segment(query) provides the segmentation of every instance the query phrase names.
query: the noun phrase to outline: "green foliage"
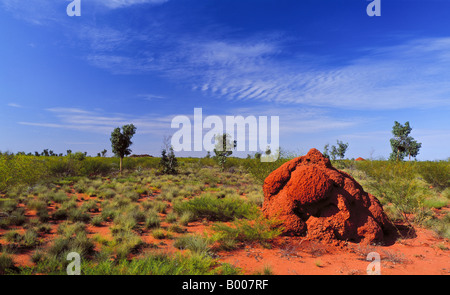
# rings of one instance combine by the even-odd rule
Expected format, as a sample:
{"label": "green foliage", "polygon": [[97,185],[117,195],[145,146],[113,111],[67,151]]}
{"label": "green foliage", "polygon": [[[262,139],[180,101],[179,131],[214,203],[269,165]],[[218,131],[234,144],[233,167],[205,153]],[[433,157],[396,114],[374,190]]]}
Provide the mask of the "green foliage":
{"label": "green foliage", "polygon": [[186,235],[176,239],[173,246],[179,249],[187,249],[195,253],[202,254],[208,254],[211,250],[212,240],[204,236],[202,236],[198,234],[194,234],[190,235]]}
{"label": "green foliage", "polygon": [[174,211],[180,214],[187,212],[191,212],[193,216],[193,220],[198,220],[204,218],[213,221],[229,221],[235,218],[252,218],[258,213],[258,209],[255,205],[248,202],[239,197],[231,197],[219,198],[214,195],[206,194],[187,201],[176,202],[174,205]]}
{"label": "green foliage", "polygon": [[221,245],[221,249],[228,250],[235,248],[238,243],[257,242],[267,247],[270,247],[269,241],[270,241],[281,234],[283,229],[279,221],[272,220],[268,220],[262,217],[260,217],[255,220],[235,220],[231,225],[223,224],[217,224],[213,225],[213,229],[219,234],[217,239]]}
{"label": "green foliage", "polygon": [[48,177],[48,168],[45,164],[45,161],[39,158],[34,156],[16,155],[0,154],[0,192],[4,192],[9,188],[19,184],[24,184],[30,186],[36,184],[40,180]]}
{"label": "green foliage", "polygon": [[421,147],[421,143],[419,143],[410,136],[409,135],[412,130],[408,121],[403,125],[396,121],[395,120],[392,132],[394,137],[390,139],[391,149],[392,147],[392,152],[390,155],[390,160],[403,160],[405,156],[409,156],[409,158],[413,157],[415,158],[418,154]]}
{"label": "green foliage", "polygon": [[337,146],[333,145],[332,147],[331,145],[331,151],[329,150],[330,146],[329,144],[326,144],[324,147],[323,155],[327,158],[328,158],[334,161],[338,157],[341,159],[343,159],[347,150],[349,144],[347,143],[344,144],[342,141],[337,140]]}
{"label": "green foliage", "polygon": [[164,148],[161,153],[160,168],[162,173],[165,174],[177,174],[178,161],[177,160],[175,156],[174,151],[172,145],[171,147],[170,145],[168,154],[167,155],[167,150],[168,149]]}
{"label": "green foliage", "polygon": [[232,143],[230,139],[231,136],[225,133],[224,134],[220,134],[216,135],[216,144],[214,149],[215,157],[215,158],[222,170],[222,172],[225,168],[225,165],[227,161],[227,158],[232,155],[232,150],[236,148],[237,144],[237,142],[235,139]]}
{"label": "green foliage", "polygon": [[239,165],[245,169],[249,173],[253,176],[256,181],[262,184],[269,174],[278,168],[283,164],[296,157],[298,155],[288,153],[283,150],[279,150],[279,156],[277,160],[272,162],[261,162],[260,159],[255,158],[239,159]]}
{"label": "green foliage", "polygon": [[102,261],[98,263],[90,262],[83,263],[81,267],[83,275],[139,275],[143,274],[150,275],[196,275],[219,274],[223,275],[240,274],[240,270],[228,264],[220,264],[214,259],[206,255],[200,254],[192,254],[186,255],[178,254],[173,256],[165,253],[151,253],[139,259],[133,259],[130,261],[123,259],[116,262],[112,262],[108,260]]}
{"label": "green foliage", "polygon": [[132,145],[131,139],[136,131],[136,127],[132,124],[122,126],[122,133],[119,127],[115,128],[111,135],[110,139],[112,146],[112,152],[120,158],[120,170],[122,173],[122,159],[126,156],[131,154],[130,146]]}
{"label": "green foliage", "polygon": [[450,161],[440,161],[438,162],[422,162],[418,163],[418,171],[421,176],[428,183],[434,187],[439,190],[443,190],[450,187]]}
{"label": "green foliage", "polygon": [[14,267],[14,261],[11,255],[6,253],[0,253],[0,274],[4,274],[13,269]]}

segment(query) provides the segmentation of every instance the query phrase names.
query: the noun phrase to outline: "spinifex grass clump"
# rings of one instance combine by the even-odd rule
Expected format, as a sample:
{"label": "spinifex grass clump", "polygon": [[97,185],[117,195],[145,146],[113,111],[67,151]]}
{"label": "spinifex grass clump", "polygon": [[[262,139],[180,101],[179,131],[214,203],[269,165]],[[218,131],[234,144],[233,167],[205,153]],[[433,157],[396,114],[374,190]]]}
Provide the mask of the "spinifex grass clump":
{"label": "spinifex grass clump", "polygon": [[187,249],[191,251],[192,252],[200,254],[208,254],[211,250],[211,246],[213,242],[210,238],[197,234],[194,234],[190,235],[186,235],[176,239],[173,246],[179,249]]}
{"label": "spinifex grass clump", "polygon": [[226,250],[232,250],[239,246],[239,243],[247,243],[256,242],[266,247],[270,247],[269,242],[281,234],[283,229],[278,221],[272,220],[268,220],[260,216],[255,220],[236,220],[230,225],[221,223],[213,225],[213,229],[217,232],[216,239],[219,243],[219,248]]}
{"label": "spinifex grass clump", "polygon": [[188,201],[182,201],[174,204],[174,209],[178,214],[182,214],[186,212],[191,212],[193,216],[192,219],[197,220],[205,218],[211,221],[229,221],[238,218],[251,218],[257,215],[258,209],[254,204],[250,203],[239,197],[229,197],[219,198],[214,195],[207,194],[194,198]]}
{"label": "spinifex grass clump", "polygon": [[114,262],[107,260],[98,263],[92,262],[86,262],[81,265],[82,275],[140,275],[144,274],[149,275],[235,275],[242,273],[239,269],[226,263],[219,263],[214,259],[207,255],[201,254],[183,254],[172,255],[164,253],[151,253],[142,257],[134,259],[130,261],[124,259]]}

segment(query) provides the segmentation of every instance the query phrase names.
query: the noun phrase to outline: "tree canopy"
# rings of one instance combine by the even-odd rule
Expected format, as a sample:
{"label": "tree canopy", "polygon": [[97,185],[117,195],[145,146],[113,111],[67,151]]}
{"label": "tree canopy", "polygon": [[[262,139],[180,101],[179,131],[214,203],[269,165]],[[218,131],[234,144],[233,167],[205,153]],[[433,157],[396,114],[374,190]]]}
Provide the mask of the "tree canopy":
{"label": "tree canopy", "polygon": [[122,133],[119,127],[115,128],[111,135],[112,152],[120,158],[120,171],[122,171],[122,161],[124,157],[131,154],[131,150],[130,147],[132,143],[131,139],[136,132],[136,128],[133,124],[130,124],[122,126]]}
{"label": "tree canopy", "polygon": [[403,160],[407,156],[415,158],[419,153],[421,147],[421,143],[417,142],[413,137],[409,136],[412,130],[409,121],[408,121],[403,125],[396,121],[395,121],[393,126],[392,133],[394,137],[390,139],[391,149],[392,147],[392,152],[390,155],[390,160]]}

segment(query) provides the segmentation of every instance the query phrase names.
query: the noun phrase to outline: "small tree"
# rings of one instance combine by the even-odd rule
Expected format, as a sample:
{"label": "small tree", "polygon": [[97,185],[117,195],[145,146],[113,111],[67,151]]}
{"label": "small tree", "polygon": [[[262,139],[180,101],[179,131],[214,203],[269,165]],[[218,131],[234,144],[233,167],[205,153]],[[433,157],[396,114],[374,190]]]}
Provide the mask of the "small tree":
{"label": "small tree", "polygon": [[342,159],[344,158],[346,151],[349,145],[350,144],[346,143],[345,144],[341,141],[337,140],[337,156],[339,156],[341,160]]}
{"label": "small tree", "polygon": [[328,158],[334,161],[338,156],[341,160],[342,159],[345,157],[345,154],[349,144],[347,143],[344,144],[342,141],[337,140],[337,146],[333,145],[332,147],[331,145],[331,152],[329,149],[329,144],[327,144],[324,146],[324,150],[323,155]]}
{"label": "small tree", "polygon": [[120,158],[120,172],[122,172],[123,162],[123,158],[131,153],[131,149],[129,148],[132,144],[131,139],[136,131],[136,127],[132,124],[122,126],[122,133],[119,127],[115,128],[111,135],[112,152]]}
{"label": "small tree", "polygon": [[164,137],[163,145],[164,144],[161,154],[161,156],[160,165],[162,173],[167,174],[176,174],[178,173],[177,169],[178,165],[177,159],[176,159],[172,145],[168,142],[170,142],[170,138],[166,137]]}
{"label": "small tree", "polygon": [[396,121],[395,120],[392,132],[394,137],[390,139],[391,149],[392,147],[392,152],[390,155],[390,160],[402,161],[407,154],[409,158],[417,156],[421,147],[421,143],[419,143],[410,136],[409,135],[412,130],[408,121],[403,125]]}
{"label": "small tree", "polygon": [[231,136],[225,133],[221,135],[220,134],[216,135],[216,143],[214,151],[215,155],[215,157],[221,167],[222,171],[224,170],[227,159],[232,153],[232,150],[237,147],[237,142],[235,139],[232,143],[230,139]]}

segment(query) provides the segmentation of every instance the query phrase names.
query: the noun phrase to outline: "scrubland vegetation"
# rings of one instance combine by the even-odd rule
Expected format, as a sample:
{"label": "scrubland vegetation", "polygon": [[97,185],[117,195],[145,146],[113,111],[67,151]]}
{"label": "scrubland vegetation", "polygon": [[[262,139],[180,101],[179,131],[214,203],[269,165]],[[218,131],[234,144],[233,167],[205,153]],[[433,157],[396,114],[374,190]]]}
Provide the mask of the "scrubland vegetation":
{"label": "scrubland vegetation", "polygon": [[[273,163],[262,163],[257,159],[228,158],[226,162],[218,164],[211,158],[178,158],[178,174],[163,174],[159,166],[160,158],[127,158],[123,163],[124,172],[119,174],[118,158],[88,157],[72,154],[67,156],[43,157],[2,154],[0,160],[0,274],[65,274],[68,263],[65,258],[69,252],[79,252],[82,257],[81,274],[241,274],[242,270],[232,265],[220,262],[216,256],[222,251],[232,251],[253,242],[269,249],[273,239],[280,235],[280,223],[262,218],[260,210],[263,202],[262,183],[267,175],[291,157],[285,156]],[[419,226],[431,228],[441,237],[450,238],[450,216],[447,210],[450,198],[449,178],[450,162],[409,162],[333,160],[334,167],[349,173],[369,192],[378,197],[392,220],[412,228]],[[31,263],[18,263],[19,257],[27,256]]]}

